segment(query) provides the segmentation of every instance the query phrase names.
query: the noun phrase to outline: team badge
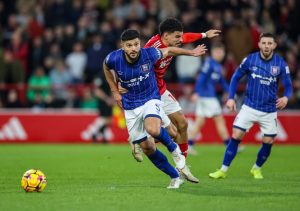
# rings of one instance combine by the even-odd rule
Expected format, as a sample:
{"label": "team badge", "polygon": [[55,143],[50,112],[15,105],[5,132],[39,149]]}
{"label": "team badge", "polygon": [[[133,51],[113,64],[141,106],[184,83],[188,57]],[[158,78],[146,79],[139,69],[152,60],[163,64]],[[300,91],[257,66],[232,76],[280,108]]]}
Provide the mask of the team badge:
{"label": "team badge", "polygon": [[147,63],[142,65],[141,64],[141,68],[143,72],[149,72],[150,70],[149,64]]}
{"label": "team badge", "polygon": [[271,66],[271,75],[276,76],[280,73],[280,70],[279,66]]}

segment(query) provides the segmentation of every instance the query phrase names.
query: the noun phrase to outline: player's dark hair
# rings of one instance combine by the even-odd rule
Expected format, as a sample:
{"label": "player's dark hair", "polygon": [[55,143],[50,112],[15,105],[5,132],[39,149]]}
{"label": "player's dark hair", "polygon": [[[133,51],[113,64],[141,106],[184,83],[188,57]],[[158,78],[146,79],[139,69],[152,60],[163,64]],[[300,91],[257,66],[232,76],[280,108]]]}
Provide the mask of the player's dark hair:
{"label": "player's dark hair", "polygon": [[265,32],[267,33],[261,33],[259,39],[260,40],[262,39],[260,38],[266,37],[273,38],[275,42],[275,35],[269,32]]}
{"label": "player's dark hair", "polygon": [[181,22],[174,18],[168,18],[166,19],[159,24],[159,33],[161,36],[164,32],[171,33],[172,33],[176,31],[181,31],[179,32],[183,31],[183,27],[181,23]]}
{"label": "player's dark hair", "polygon": [[212,43],[211,49],[218,48],[226,49],[225,48],[225,47],[222,43],[218,42],[213,44]]}
{"label": "player's dark hair", "polygon": [[137,30],[133,29],[127,29],[123,31],[120,37],[122,41],[126,41],[131,40],[138,38],[140,38],[140,34]]}

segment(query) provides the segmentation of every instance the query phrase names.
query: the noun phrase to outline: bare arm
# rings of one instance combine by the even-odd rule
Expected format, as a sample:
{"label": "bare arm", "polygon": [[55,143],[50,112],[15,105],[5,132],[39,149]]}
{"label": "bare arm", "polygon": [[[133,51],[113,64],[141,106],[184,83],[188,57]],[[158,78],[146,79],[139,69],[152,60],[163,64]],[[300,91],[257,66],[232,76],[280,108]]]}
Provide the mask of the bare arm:
{"label": "bare arm", "polygon": [[103,63],[103,68],[105,76],[106,79],[109,85],[114,98],[118,105],[122,108],[122,97],[118,90],[118,86],[114,75],[112,71],[107,67],[105,63]]}
{"label": "bare arm", "polygon": [[207,50],[205,45],[203,44],[201,45],[199,45],[195,48],[191,50],[190,49],[186,49],[177,47],[170,47],[159,49],[162,51],[163,57],[163,58],[169,56],[186,55],[191,56],[198,57],[204,54]]}

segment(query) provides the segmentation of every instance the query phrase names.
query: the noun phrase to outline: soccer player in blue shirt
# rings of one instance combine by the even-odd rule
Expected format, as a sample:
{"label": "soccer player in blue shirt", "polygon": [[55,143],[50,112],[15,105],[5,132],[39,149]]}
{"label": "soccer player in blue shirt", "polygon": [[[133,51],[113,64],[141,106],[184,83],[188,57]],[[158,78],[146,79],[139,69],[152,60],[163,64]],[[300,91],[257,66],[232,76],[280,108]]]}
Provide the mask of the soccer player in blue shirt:
{"label": "soccer player in blue shirt", "polygon": [[197,153],[193,148],[194,141],[199,131],[204,126],[206,118],[213,118],[218,133],[226,146],[229,142],[229,135],[222,112],[222,109],[216,94],[216,86],[220,84],[225,94],[229,93],[228,92],[228,85],[223,75],[222,71],[222,67],[220,63],[223,61],[225,54],[225,49],[223,45],[218,43],[219,44],[214,44],[211,48],[211,56],[207,57],[196,82],[195,88],[195,92],[192,98],[196,103],[196,118],[195,123],[190,133],[189,146],[188,153],[193,154]]}
{"label": "soccer player in blue shirt", "polygon": [[[260,51],[251,54],[247,56],[236,70],[231,80],[229,90],[229,98],[226,105],[231,111],[236,110],[236,104],[234,98],[239,80],[245,75],[247,76],[247,85],[244,103],[240,111],[234,121],[233,126],[232,138],[226,149],[221,169],[209,174],[209,177],[216,179],[225,178],[228,169],[237,152],[238,146],[246,132],[251,128],[254,122],[258,123],[263,134],[262,145],[257,155],[256,161],[251,170],[250,171],[254,178],[255,179],[263,179],[261,168],[268,158],[270,154],[274,139],[277,134],[277,109],[283,109],[287,105],[288,101],[292,94],[292,85],[289,68],[283,59],[278,54],[274,53],[276,46],[275,37],[270,33],[264,33],[260,35],[259,46]],[[284,87],[284,97],[277,98],[278,83],[280,78]]]}
{"label": "soccer player in blue shirt", "polygon": [[[111,52],[106,58],[103,65],[105,76],[113,95],[118,105],[124,109],[127,128],[129,133],[131,143],[139,143],[143,151],[154,165],[159,169],[171,177],[171,182],[168,188],[179,188],[183,181],[180,179],[178,171],[169,163],[165,155],[157,149],[154,140],[148,137],[151,136],[163,143],[171,153],[173,159],[176,164],[177,169],[182,169],[185,165],[185,158],[182,154],[177,144],[175,144],[165,129],[161,127],[162,123],[161,119],[164,114],[161,105],[161,99],[154,73],[154,64],[160,59],[167,56],[172,55],[182,54],[195,56],[199,56],[205,53],[205,47],[199,46],[193,50],[189,50],[173,47],[169,47],[164,49],[148,48],[141,48],[139,34],[137,30],[128,29],[123,32],[121,36],[121,49]],[[118,89],[118,82],[120,82],[122,87],[126,88],[128,92],[121,95]]]}

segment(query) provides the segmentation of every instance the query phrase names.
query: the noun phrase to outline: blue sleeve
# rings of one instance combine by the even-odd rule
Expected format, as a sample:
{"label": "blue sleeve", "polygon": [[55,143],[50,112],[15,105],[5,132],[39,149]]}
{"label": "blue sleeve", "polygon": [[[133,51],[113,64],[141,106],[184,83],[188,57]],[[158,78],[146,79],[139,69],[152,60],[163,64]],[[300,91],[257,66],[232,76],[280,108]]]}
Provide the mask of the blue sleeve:
{"label": "blue sleeve", "polygon": [[291,80],[289,67],[287,66],[285,62],[283,62],[283,65],[281,67],[281,77],[282,83],[284,87],[284,96],[287,96],[285,97],[290,98],[292,95],[292,82]]}
{"label": "blue sleeve", "polygon": [[113,59],[112,53],[111,53],[107,55],[104,61],[105,65],[110,69],[114,69],[114,67],[113,62],[114,64]]}
{"label": "blue sleeve", "polygon": [[199,75],[195,85],[195,91],[199,90],[201,86],[203,86],[206,82],[208,77],[210,77],[210,64],[208,59],[207,59],[204,64]]}
{"label": "blue sleeve", "polygon": [[147,52],[148,51],[152,62],[155,63],[163,57],[163,55],[161,51],[161,50],[158,49],[158,48],[150,47],[152,48],[147,48]]}
{"label": "blue sleeve", "polygon": [[243,76],[247,74],[249,65],[249,59],[247,56],[242,62],[238,68],[235,71],[231,79],[229,89],[229,99],[234,99],[234,97],[237,87],[239,81]]}
{"label": "blue sleeve", "polygon": [[221,75],[219,82],[220,83],[222,87],[224,92],[228,92],[229,91],[229,87],[227,82],[223,75]]}

